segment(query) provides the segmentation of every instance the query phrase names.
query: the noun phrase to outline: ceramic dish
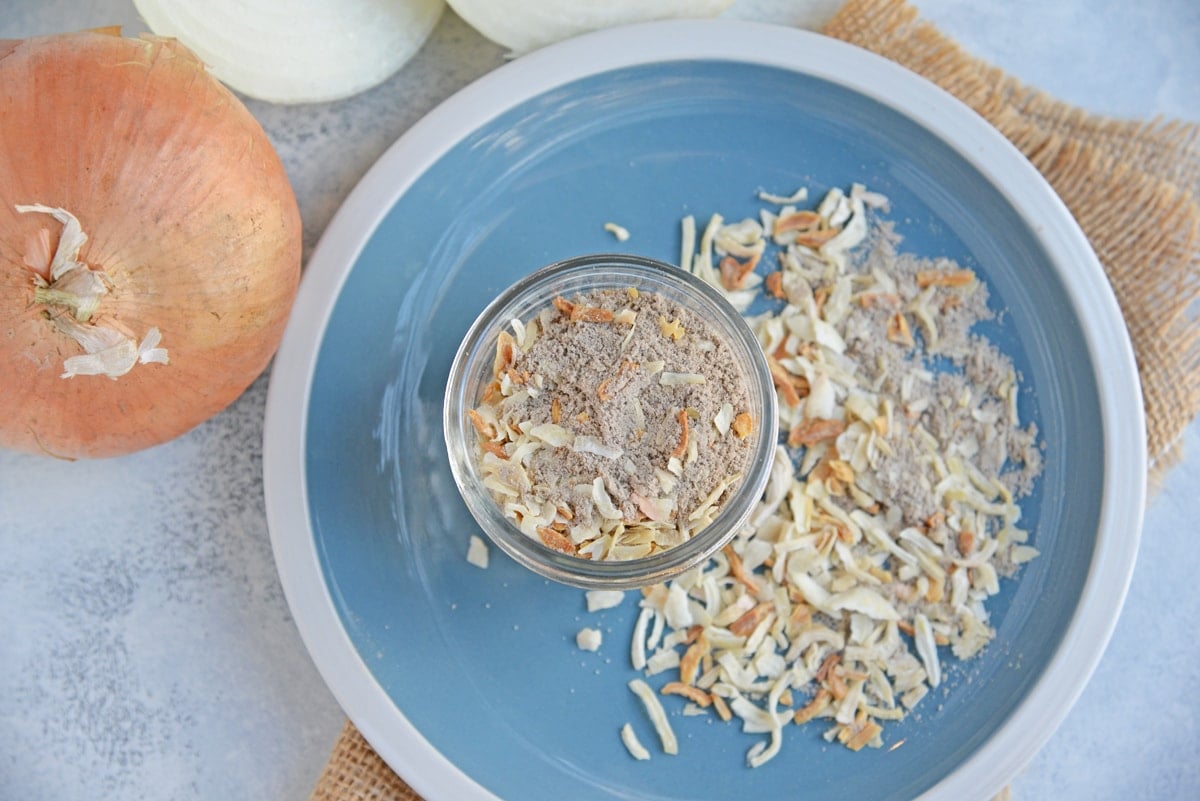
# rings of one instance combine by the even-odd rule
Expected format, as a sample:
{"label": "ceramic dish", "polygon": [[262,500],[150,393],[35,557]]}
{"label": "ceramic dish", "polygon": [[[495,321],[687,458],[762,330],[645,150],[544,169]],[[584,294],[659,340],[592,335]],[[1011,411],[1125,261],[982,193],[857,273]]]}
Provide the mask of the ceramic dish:
{"label": "ceramic dish", "polygon": [[[347,199],[313,255],[271,381],[265,436],[265,485],[272,542],[285,592],[311,656],[344,709],[385,760],[429,801],[575,799],[793,799],[984,799],[1008,781],[1055,730],[1094,669],[1117,618],[1134,562],[1144,496],[1144,426],[1131,348],[1111,291],[1079,227],[1030,164],[985,122],[943,92],[899,67],[842,43],[790,29],[732,22],[670,22],[596,33],[523,57],[473,84],[427,116],[389,150]],[[499,291],[541,263],[612,246],[604,222],[619,221],[634,234],[622,247],[647,256],[674,260],[682,214],[755,215],[757,188],[783,193],[804,184],[815,194],[855,181],[889,195],[906,250],[954,258],[984,276],[1001,316],[987,331],[1023,372],[1022,419],[1037,421],[1046,445],[1040,489],[1021,506],[1042,554],[990,604],[997,638],[983,654],[957,670],[908,720],[885,729],[885,748],[854,753],[822,741],[820,726],[788,727],[780,756],[757,770],[744,765],[753,738],[704,718],[673,717],[681,754],[635,764],[616,735],[627,720],[653,743],[637,700],[625,687],[635,599],[600,614],[585,613],[581,591],[550,583],[496,553],[487,572],[464,560],[468,536],[478,530],[452,482],[439,426],[444,388],[454,351],[473,318]],[[599,626],[606,640],[597,654],[576,650],[573,634],[584,625]]]}

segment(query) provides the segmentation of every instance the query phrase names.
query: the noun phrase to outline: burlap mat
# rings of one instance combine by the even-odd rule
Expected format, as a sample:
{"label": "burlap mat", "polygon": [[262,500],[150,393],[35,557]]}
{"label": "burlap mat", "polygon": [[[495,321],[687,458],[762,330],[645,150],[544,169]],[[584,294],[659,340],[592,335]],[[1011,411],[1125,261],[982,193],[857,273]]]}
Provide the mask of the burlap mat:
{"label": "burlap mat", "polygon": [[[969,55],[930,24],[919,19],[915,8],[900,0],[849,0],[826,26],[824,33],[883,55],[937,83],[980,113],[1017,145],[1048,180],[1078,220],[1108,274],[1124,314],[1138,360],[1145,401],[1151,487],[1179,457],[1182,433],[1200,408],[1200,154],[1200,125],[1166,121],[1137,122],[1102,118],[1032,90],[1001,70]],[[420,797],[389,769],[350,722],[346,723],[313,792],[311,801],[420,801]]]}
{"label": "burlap mat", "polygon": [[885,56],[925,76],[972,107],[1015,143],[1044,175],[1079,222],[1102,263],[1121,305],[1137,357],[1145,403],[1151,487],[1156,486],[1164,471],[1179,459],[1182,433],[1200,408],[1200,303],[1200,126],[1178,122],[1112,120],[1092,115],[1028,87],[997,68],[969,55],[930,24],[919,20],[915,8],[897,0],[850,0],[827,26],[824,32]]}

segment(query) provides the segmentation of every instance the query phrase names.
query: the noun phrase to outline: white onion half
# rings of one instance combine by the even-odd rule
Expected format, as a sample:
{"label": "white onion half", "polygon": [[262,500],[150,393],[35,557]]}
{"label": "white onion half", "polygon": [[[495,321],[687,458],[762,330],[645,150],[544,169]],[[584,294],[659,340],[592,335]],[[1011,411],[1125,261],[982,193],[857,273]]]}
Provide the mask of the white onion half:
{"label": "white onion half", "polygon": [[729,7],[734,0],[541,0],[534,2],[527,0],[448,0],[450,7],[465,21],[487,38],[509,49],[515,54],[522,54],[580,33],[623,24],[663,19],[716,16]]}
{"label": "white onion half", "polygon": [[133,0],[140,14],[154,33],[177,38],[199,56],[222,82],[252,98],[288,104],[328,101],[347,97],[375,86],[390,77],[414,55],[428,37],[445,7],[444,0],[303,0],[289,3],[275,0]]}

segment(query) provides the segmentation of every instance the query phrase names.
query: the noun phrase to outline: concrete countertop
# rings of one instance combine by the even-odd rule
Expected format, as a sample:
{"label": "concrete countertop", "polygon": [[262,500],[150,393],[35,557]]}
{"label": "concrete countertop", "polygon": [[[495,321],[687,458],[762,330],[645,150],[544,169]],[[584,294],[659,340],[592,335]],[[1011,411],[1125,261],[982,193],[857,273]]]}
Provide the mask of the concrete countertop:
{"label": "concrete countertop", "polygon": [[[263,500],[261,435],[267,379],[264,375],[232,407],[176,441],[128,457],[76,464],[0,451],[0,799],[306,799],[345,718],[303,648],[278,583],[267,534]],[[1200,799],[1200,653],[1191,630],[1200,616],[1195,535],[1200,509],[1200,425],[1193,425],[1186,436],[1186,456],[1149,507],[1140,555],[1125,609],[1099,668],[1064,724],[1013,785],[1017,799]],[[1191,0],[1037,2],[1033,0],[917,0],[923,15],[975,53],[1057,96],[1093,111],[1122,116],[1200,119],[1200,7]],[[419,55],[385,84],[349,100],[300,108],[248,102],[275,144],[298,194],[309,252],[337,207],[383,150],[439,101],[504,62],[504,53],[447,11]],[[118,23],[130,31],[144,28],[130,0],[8,0],[0,17],[0,39]],[[824,22],[838,3],[738,0],[733,15],[807,27]]]}

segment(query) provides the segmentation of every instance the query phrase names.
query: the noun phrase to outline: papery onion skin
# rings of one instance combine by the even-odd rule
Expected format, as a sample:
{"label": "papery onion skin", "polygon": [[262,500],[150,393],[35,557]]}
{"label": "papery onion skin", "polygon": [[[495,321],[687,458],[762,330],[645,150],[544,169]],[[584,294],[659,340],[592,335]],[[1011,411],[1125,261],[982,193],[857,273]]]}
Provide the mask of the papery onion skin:
{"label": "papery onion skin", "polygon": [[[208,74],[199,60],[178,42],[151,37],[137,39],[87,32],[0,42],[0,447],[71,458],[116,456],[162,443],[187,431],[228,406],[262,373],[278,346],[298,285],[301,255],[301,222],[295,198],[282,164],[261,127],[236,96]],[[111,285],[93,319],[140,340],[151,328],[158,327],[171,364],[142,364],[116,380],[101,376],[62,377],[64,359],[84,351],[47,319],[47,308],[34,302],[34,275],[24,258],[44,228],[55,245],[62,227],[48,215],[17,213],[19,204],[42,204],[74,213],[89,238],[79,256],[89,267],[104,271]]]}

